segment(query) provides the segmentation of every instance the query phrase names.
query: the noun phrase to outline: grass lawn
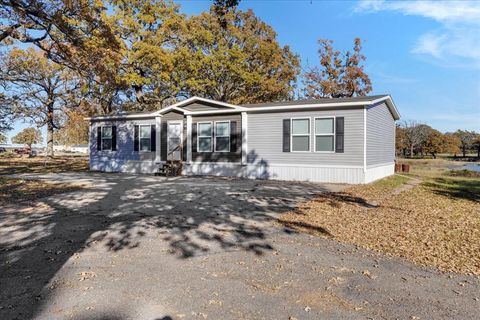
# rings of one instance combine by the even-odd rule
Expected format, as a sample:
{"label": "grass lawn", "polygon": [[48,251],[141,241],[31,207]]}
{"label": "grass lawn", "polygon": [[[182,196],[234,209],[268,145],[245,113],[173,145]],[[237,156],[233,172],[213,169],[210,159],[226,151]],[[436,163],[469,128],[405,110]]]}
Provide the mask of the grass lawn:
{"label": "grass lawn", "polygon": [[419,264],[436,267],[441,270],[480,275],[480,177],[471,177],[451,176],[447,167],[456,164],[446,160],[408,160],[412,167],[410,174],[396,175],[368,185],[350,187],[343,192],[322,195],[311,201],[303,203],[295,210],[283,215],[279,221],[284,225],[298,230],[333,238],[340,241],[354,244],[388,254],[402,257]]}
{"label": "grass lawn", "polygon": [[7,158],[0,158],[0,175],[5,174],[30,173],[64,172],[69,171],[86,171],[89,169],[88,164],[88,157],[69,156],[71,157],[64,156],[62,157],[56,157],[52,159],[47,159],[46,162],[44,157],[24,158],[19,157]]}

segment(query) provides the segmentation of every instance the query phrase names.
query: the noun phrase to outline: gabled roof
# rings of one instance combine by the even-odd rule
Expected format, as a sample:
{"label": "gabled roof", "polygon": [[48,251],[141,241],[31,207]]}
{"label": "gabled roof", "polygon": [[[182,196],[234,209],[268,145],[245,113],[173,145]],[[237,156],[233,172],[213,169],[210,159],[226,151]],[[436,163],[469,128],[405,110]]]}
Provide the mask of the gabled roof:
{"label": "gabled roof", "polygon": [[361,107],[374,105],[382,102],[386,103],[395,120],[400,119],[400,115],[390,95],[376,95],[372,96],[353,97],[341,98],[333,98],[313,99],[305,100],[287,101],[268,103],[251,104],[243,105],[248,111],[263,112],[267,111],[292,110],[304,110],[320,108],[337,108],[357,106]]}
{"label": "gabled roof", "polygon": [[192,103],[198,102],[202,102],[232,109],[238,111],[244,111],[245,109],[244,107],[223,102],[205,98],[195,96],[179,102],[160,110],[153,113],[155,115],[159,114],[157,115],[163,114],[173,109],[173,110],[177,110],[182,112],[185,114],[195,113],[181,108],[182,106],[186,106]]}
{"label": "gabled roof", "polygon": [[[235,105],[223,102],[194,96],[190,98],[176,103],[158,111],[150,112],[122,113],[114,115],[86,118],[86,120],[109,120],[131,118],[151,118],[157,116],[161,116],[165,113],[174,110],[178,111],[186,115],[201,115],[242,112],[263,112],[286,111],[297,111],[324,108],[340,108],[363,107],[373,106],[380,103],[385,102],[395,120],[400,119],[400,115],[390,95],[376,95],[372,96],[353,97],[343,98],[331,98],[304,100],[288,101],[239,105]],[[201,102],[222,107],[222,110],[204,111],[192,111],[181,108],[196,102]]]}

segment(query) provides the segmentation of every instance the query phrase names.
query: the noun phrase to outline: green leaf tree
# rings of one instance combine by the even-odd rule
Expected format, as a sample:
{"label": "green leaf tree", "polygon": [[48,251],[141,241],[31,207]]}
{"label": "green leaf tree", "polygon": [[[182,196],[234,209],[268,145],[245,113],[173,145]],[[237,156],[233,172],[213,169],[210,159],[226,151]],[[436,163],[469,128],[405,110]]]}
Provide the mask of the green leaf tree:
{"label": "green leaf tree", "polygon": [[37,144],[42,142],[42,138],[41,131],[37,129],[33,128],[26,128],[11,138],[12,142],[13,143],[20,144],[24,144],[31,148],[32,144]]}
{"label": "green leaf tree", "polygon": [[213,6],[210,12],[204,12],[197,16],[190,17],[187,22],[187,31],[181,40],[180,55],[183,55],[179,64],[183,66],[180,77],[184,95],[188,96],[197,95],[217,100],[240,104],[284,100],[291,98],[295,87],[296,78],[299,72],[299,58],[292,52],[288,46],[281,46],[276,39],[276,34],[272,28],[256,16],[253,11],[227,10],[223,17],[226,23],[225,29],[220,22]]}
{"label": "green leaf tree", "polygon": [[320,62],[320,67],[311,67],[303,74],[304,94],[306,98],[314,99],[325,98],[333,98],[359,96],[366,96],[372,89],[372,85],[370,79],[361,63],[367,59],[361,52],[362,47],[360,38],[355,38],[353,52],[349,51],[341,52],[334,49],[332,40],[322,39],[318,40],[320,47],[318,51]]}
{"label": "green leaf tree", "polygon": [[0,133],[0,144],[5,144],[7,142],[7,138],[4,134]]}

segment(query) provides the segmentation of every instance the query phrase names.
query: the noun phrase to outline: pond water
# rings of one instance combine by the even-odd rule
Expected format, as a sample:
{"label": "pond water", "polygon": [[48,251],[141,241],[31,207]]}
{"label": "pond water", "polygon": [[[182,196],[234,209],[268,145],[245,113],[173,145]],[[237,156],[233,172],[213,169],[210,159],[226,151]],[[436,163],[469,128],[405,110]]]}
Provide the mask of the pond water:
{"label": "pond water", "polygon": [[461,166],[449,167],[449,169],[456,170],[464,170],[464,169],[477,172],[480,172],[480,163],[472,163],[470,164],[466,164]]}

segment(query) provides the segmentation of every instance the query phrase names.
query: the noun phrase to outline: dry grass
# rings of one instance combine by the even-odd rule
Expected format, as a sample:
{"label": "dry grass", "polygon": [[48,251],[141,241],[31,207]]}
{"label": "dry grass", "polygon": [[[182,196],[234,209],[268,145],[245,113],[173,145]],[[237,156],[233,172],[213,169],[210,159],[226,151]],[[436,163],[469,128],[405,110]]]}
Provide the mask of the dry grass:
{"label": "dry grass", "polygon": [[69,192],[78,190],[83,187],[80,186],[62,183],[55,183],[55,184],[34,180],[13,179],[2,177],[0,177],[0,202],[9,202],[13,203],[31,201],[56,194]]}
{"label": "dry grass", "polygon": [[[297,209],[282,216],[279,221],[284,225],[299,230],[333,238],[340,241],[358,245],[392,255],[402,257],[419,264],[436,267],[441,270],[480,275],[480,178],[451,177],[446,175],[446,164],[435,160],[431,168],[423,159],[419,165],[414,164],[411,176],[424,178],[424,182],[416,187],[402,187],[410,178],[397,175],[369,185],[352,187],[341,193],[333,193],[320,196],[314,200],[301,204]],[[399,188],[406,190],[398,194]]]}
{"label": "dry grass", "polygon": [[36,173],[58,172],[75,171],[88,171],[88,157],[56,157],[52,159],[47,159],[47,161],[42,157],[27,158],[17,157],[12,158],[0,158],[0,174]]}

